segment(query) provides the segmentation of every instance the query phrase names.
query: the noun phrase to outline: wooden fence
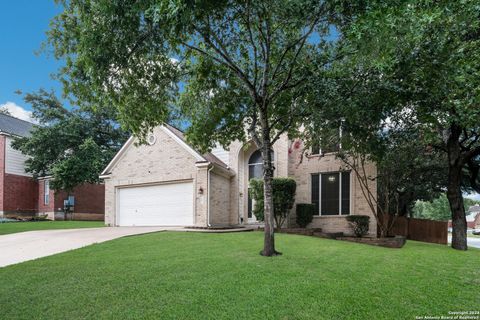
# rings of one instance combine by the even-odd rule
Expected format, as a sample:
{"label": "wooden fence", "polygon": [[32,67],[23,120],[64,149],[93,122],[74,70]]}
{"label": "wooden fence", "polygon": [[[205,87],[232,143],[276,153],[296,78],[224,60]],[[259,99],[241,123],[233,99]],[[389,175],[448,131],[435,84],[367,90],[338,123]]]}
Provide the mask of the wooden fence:
{"label": "wooden fence", "polygon": [[448,244],[448,222],[444,221],[439,221],[402,217],[396,217],[393,227],[392,227],[389,235],[399,235],[406,236],[408,239],[432,243],[444,244]]}

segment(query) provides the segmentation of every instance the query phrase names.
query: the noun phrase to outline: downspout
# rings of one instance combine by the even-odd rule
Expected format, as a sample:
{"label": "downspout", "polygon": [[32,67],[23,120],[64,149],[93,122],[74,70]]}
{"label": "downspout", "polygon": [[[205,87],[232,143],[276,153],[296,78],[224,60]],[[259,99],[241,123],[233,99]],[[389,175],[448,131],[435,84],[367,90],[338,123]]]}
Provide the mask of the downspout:
{"label": "downspout", "polygon": [[210,183],[211,179],[210,178],[210,173],[213,169],[214,167],[213,165],[208,169],[207,174],[207,227],[211,227],[210,220]]}

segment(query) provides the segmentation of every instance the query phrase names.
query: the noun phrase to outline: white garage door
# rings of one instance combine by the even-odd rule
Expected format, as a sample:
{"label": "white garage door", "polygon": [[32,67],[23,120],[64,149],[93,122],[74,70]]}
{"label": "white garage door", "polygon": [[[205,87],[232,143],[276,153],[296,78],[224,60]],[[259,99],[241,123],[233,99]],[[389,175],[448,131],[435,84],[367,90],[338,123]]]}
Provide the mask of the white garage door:
{"label": "white garage door", "polygon": [[118,225],[123,226],[189,226],[193,225],[193,186],[191,181],[186,183],[181,183],[123,188],[118,189]]}

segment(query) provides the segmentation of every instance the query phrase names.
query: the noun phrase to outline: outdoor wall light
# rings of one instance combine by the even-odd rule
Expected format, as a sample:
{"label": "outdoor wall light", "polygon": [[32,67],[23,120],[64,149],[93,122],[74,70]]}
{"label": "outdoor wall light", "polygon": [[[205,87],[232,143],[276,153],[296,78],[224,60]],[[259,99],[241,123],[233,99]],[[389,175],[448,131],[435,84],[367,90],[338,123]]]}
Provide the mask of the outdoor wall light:
{"label": "outdoor wall light", "polygon": [[329,176],[328,179],[329,182],[335,182],[336,179],[335,176]]}
{"label": "outdoor wall light", "polygon": [[204,191],[203,187],[200,187],[198,193],[199,191],[200,196],[201,195],[205,192]]}

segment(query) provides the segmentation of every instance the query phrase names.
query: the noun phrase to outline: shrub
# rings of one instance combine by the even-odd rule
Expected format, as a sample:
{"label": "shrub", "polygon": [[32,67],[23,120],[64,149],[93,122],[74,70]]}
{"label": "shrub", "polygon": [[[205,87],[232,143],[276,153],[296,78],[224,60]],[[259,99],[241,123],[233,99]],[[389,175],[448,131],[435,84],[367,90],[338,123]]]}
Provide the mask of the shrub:
{"label": "shrub", "polygon": [[346,217],[347,221],[349,221],[353,231],[356,237],[361,237],[367,234],[369,230],[369,225],[370,217],[365,215],[351,215]]}
{"label": "shrub", "polygon": [[[273,195],[274,217],[277,228],[281,228],[288,217],[295,200],[296,184],[295,180],[288,178],[273,178]],[[253,209],[253,213],[259,221],[264,221],[264,198],[263,180],[259,179],[252,179],[250,182],[250,195],[255,201],[255,205]]]}
{"label": "shrub", "polygon": [[315,207],[313,204],[303,203],[299,203],[296,207],[296,223],[302,228],[306,228],[308,224],[312,222],[315,209]]}

